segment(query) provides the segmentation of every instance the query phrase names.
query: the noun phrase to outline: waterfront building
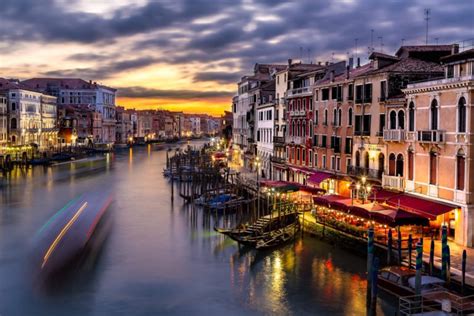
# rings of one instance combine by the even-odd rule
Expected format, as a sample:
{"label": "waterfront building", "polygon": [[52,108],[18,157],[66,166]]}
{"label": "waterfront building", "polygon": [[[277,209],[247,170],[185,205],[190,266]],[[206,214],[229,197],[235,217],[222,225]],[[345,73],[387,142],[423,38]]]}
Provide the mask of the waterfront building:
{"label": "waterfront building", "polygon": [[8,143],[8,114],[7,110],[8,108],[7,97],[2,95],[0,95],[0,153],[2,150],[2,148],[6,147]]}
{"label": "waterfront building", "polygon": [[51,150],[58,145],[58,132],[59,130],[57,125],[58,121],[57,114],[57,98],[54,96],[42,94],[41,97],[41,103],[40,112],[41,120],[40,143],[40,147],[43,149],[47,149]]}
{"label": "waterfront building", "polygon": [[127,111],[121,106],[116,106],[116,116],[117,120],[116,127],[116,143],[126,144],[126,143],[130,142],[130,137],[133,137],[133,131],[132,124],[131,111]]}
{"label": "waterfront building", "polygon": [[[8,133],[8,143],[12,146],[33,146],[41,149],[44,144],[46,147],[48,143],[43,144],[41,135],[42,133],[42,99],[44,100],[45,108],[48,112],[51,111],[51,102],[54,103],[54,100],[50,97],[21,83],[17,80],[9,80],[0,78],[0,91],[6,95],[8,100],[8,119],[7,123]],[[48,125],[54,125],[51,121],[51,114],[45,113],[45,119]],[[50,136],[48,132],[48,140]]]}
{"label": "waterfront building", "polygon": [[261,162],[261,177],[271,179],[272,175],[271,158],[273,154],[273,141],[274,131],[275,109],[275,80],[271,80],[260,87],[255,95],[256,116],[255,120],[256,126],[256,143],[257,155]]}
{"label": "waterfront building", "polygon": [[233,146],[238,156],[237,161],[244,164],[247,168],[251,166],[256,154],[256,150],[255,137],[256,137],[255,120],[256,109],[255,104],[259,86],[271,80],[272,76],[279,70],[284,69],[285,65],[265,64],[257,64],[254,65],[254,70],[252,75],[243,76],[238,83],[238,93],[233,99]]}
{"label": "waterfront building", "polygon": [[24,81],[21,83],[33,89],[58,97],[58,107],[69,106],[87,106],[92,107],[101,114],[102,120],[102,130],[97,142],[112,143],[115,141],[115,126],[116,122],[115,107],[115,101],[116,89],[90,81],[86,81],[78,78],[32,78]]}
{"label": "waterfront building", "polygon": [[403,173],[400,178],[391,178],[392,182],[383,181],[387,187],[395,187],[406,192],[412,192],[417,196],[429,197],[431,201],[441,202],[453,206],[435,214],[432,219],[437,226],[444,224],[448,226],[449,237],[459,244],[472,247],[474,243],[474,161],[473,157],[474,129],[473,111],[474,99],[474,49],[458,52],[458,46],[454,46],[452,55],[440,58],[444,68],[444,78],[409,84],[403,91],[406,95],[407,127],[404,131],[406,137],[401,137],[396,152],[395,147],[389,146],[390,155],[404,155]]}
{"label": "waterfront building", "polygon": [[143,110],[137,112],[137,137],[141,139],[143,138],[145,141],[149,139],[153,139],[154,137],[152,128],[153,124],[153,112],[155,111],[149,110]]}
{"label": "waterfront building", "polygon": [[338,179],[344,179],[344,175],[349,173],[352,163],[353,140],[355,123],[354,118],[354,78],[370,70],[370,64],[354,67],[352,58],[350,58],[348,64],[344,67],[340,67],[338,72],[334,71],[324,78],[316,82],[313,90],[314,106],[314,133],[312,136],[312,146],[313,150],[312,165],[313,169],[320,171],[316,182],[311,179],[312,185],[319,185],[325,189],[330,193],[336,193],[349,195],[347,184],[343,181],[338,181]]}

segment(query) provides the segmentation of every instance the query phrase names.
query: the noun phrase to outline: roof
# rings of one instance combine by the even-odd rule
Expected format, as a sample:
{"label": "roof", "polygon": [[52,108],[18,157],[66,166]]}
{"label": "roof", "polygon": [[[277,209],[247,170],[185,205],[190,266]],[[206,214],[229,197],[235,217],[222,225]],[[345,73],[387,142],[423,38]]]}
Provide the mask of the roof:
{"label": "roof", "polygon": [[0,91],[5,91],[13,89],[20,89],[39,93],[43,93],[39,91],[30,87],[30,86],[23,84],[23,83],[16,80],[7,79],[3,78],[0,78]]}
{"label": "roof", "polygon": [[418,45],[414,46],[401,46],[397,51],[395,55],[398,57],[403,58],[417,53],[420,52],[424,53],[429,52],[439,52],[450,53],[452,48],[452,45]]}
{"label": "roof", "polygon": [[[333,82],[343,82],[343,81],[352,79],[356,77],[361,76],[370,71],[374,68],[373,67],[372,63],[368,63],[359,67],[349,69],[349,78],[347,78],[347,72],[345,72],[335,76]],[[330,77],[326,77],[316,82],[317,85],[322,85],[331,83]]]}
{"label": "roof", "polygon": [[368,72],[363,75],[370,75],[374,74],[390,72],[395,73],[435,73],[437,72],[442,73],[444,72],[443,68],[440,64],[433,62],[422,60],[417,58],[407,57],[408,58],[403,58],[396,62],[380,68]]}
{"label": "roof", "polygon": [[474,48],[472,49],[466,50],[462,52],[455,54],[447,56],[441,58],[441,60],[443,63],[447,63],[459,61],[463,60],[470,59],[474,58]]}
{"label": "roof", "polygon": [[90,81],[88,82],[82,79],[78,78],[33,78],[21,82],[32,88],[45,90],[54,87],[65,89],[95,89],[99,87],[107,89],[114,91],[118,91],[116,89]]}
{"label": "roof", "polygon": [[399,58],[395,56],[390,55],[379,52],[375,52],[375,50],[369,57],[369,59],[380,59],[397,60],[395,61],[399,60]]}

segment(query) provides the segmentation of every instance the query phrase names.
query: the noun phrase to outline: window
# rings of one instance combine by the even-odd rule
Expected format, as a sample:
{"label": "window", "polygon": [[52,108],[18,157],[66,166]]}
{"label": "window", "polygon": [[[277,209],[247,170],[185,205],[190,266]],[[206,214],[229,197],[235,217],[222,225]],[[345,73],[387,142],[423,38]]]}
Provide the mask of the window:
{"label": "window", "polygon": [[333,170],[335,169],[335,156],[331,156],[331,163],[330,167],[332,171]]}
{"label": "window", "polygon": [[315,101],[318,101],[319,99],[319,90],[316,90],[315,93]]}
{"label": "window", "polygon": [[361,103],[362,101],[362,93],[363,87],[362,85],[358,85],[357,87],[356,85],[356,101],[354,102],[358,103]]}
{"label": "window", "polygon": [[346,163],[346,173],[349,173],[350,172],[351,164],[351,158],[347,158]]}
{"label": "window", "polygon": [[346,138],[345,141],[345,154],[351,154],[352,152],[352,138]]}
{"label": "window", "polygon": [[430,113],[431,125],[431,130],[438,130],[438,103],[436,99],[433,99],[432,103],[431,101]]}
{"label": "window", "polygon": [[313,163],[312,159],[313,157],[311,149],[308,154],[309,161],[309,165],[312,166],[312,161]]}
{"label": "window", "polygon": [[340,171],[340,162],[341,158],[340,157],[336,157],[336,171]]}
{"label": "window", "polygon": [[326,108],[324,111],[324,118],[323,125],[327,125],[328,123],[328,111]]}
{"label": "window", "polygon": [[396,158],[395,154],[391,153],[389,156],[389,175],[391,176],[395,176],[396,174]]}
{"label": "window", "polygon": [[371,115],[364,115],[363,118],[363,134],[366,136],[370,136],[371,122]]}
{"label": "window", "polygon": [[398,128],[401,129],[405,129],[405,114],[403,110],[400,110],[398,113]]}
{"label": "window", "polygon": [[322,158],[322,168],[326,169],[326,155],[323,155]]}
{"label": "window", "polygon": [[342,118],[342,109],[340,109],[338,110],[337,125],[340,126],[341,126]]}
{"label": "window", "polygon": [[304,165],[306,161],[305,157],[306,159],[305,154],[306,153],[305,149],[301,149],[302,153],[302,161]]}
{"label": "window", "polygon": [[413,181],[414,177],[414,154],[412,150],[409,150],[408,153],[408,180]]}
{"label": "window", "polygon": [[446,77],[449,78],[453,78],[454,76],[454,65],[448,65],[447,68]]}
{"label": "window", "polygon": [[414,131],[415,129],[415,114],[414,103],[412,102],[410,102],[409,107],[409,131]]}
{"label": "window", "polygon": [[349,108],[348,111],[348,125],[351,126],[352,126],[353,122],[353,112],[352,108]]}
{"label": "window", "polygon": [[337,126],[338,125],[337,122],[337,111],[335,108],[333,111],[333,126]]}
{"label": "window", "polygon": [[321,140],[321,147],[325,147],[323,148],[327,147],[327,137],[326,135],[322,135]]}
{"label": "window", "polygon": [[386,94],[387,82],[388,81],[381,81],[380,84],[380,101],[385,101],[387,96]]}
{"label": "window", "polygon": [[315,125],[318,125],[319,123],[319,112],[317,109],[315,112]]}
{"label": "window", "polygon": [[430,184],[435,185],[437,182],[437,167],[436,154],[435,152],[431,152],[430,155]]}
{"label": "window", "polygon": [[279,84],[279,80],[280,76],[278,74],[277,79],[277,84]]}
{"label": "window", "polygon": [[361,152],[357,151],[355,157],[355,161],[356,159],[355,163],[357,168],[360,167],[360,153]]}
{"label": "window", "polygon": [[318,146],[318,141],[319,135],[315,134],[313,137],[313,146]]}
{"label": "window", "polygon": [[318,155],[316,152],[314,155],[314,166],[317,167],[318,167]]}
{"label": "window", "polygon": [[466,131],[466,102],[464,97],[461,97],[458,102],[458,132],[461,133],[465,133]]}
{"label": "window", "polygon": [[464,190],[465,186],[465,158],[462,152],[459,152],[456,158],[456,166],[457,172],[456,185],[456,189],[459,190]]}
{"label": "window", "polygon": [[311,98],[309,98],[309,102],[308,106],[309,110],[313,110],[313,99]]}
{"label": "window", "polygon": [[362,116],[360,115],[355,115],[355,135],[361,135],[362,129]]}
{"label": "window", "polygon": [[403,171],[404,167],[403,156],[404,155],[400,154],[397,156],[396,165],[396,175],[402,177],[403,177]]}
{"label": "window", "polygon": [[342,101],[343,99],[343,87],[341,86],[337,86],[337,101]]}
{"label": "window", "polygon": [[372,84],[366,84],[364,87],[364,102],[372,102]]}
{"label": "window", "polygon": [[383,131],[385,127],[385,114],[383,113],[384,114],[380,114],[379,119],[379,134],[382,135],[383,133]]}
{"label": "window", "polygon": [[14,102],[12,102],[11,106],[11,110],[14,111],[16,111],[16,103]]}
{"label": "window", "polygon": [[328,100],[329,100],[329,88],[326,88],[321,90],[322,92],[322,96],[321,96],[323,101]]}
{"label": "window", "polygon": [[335,86],[331,88],[331,98],[334,99],[332,100],[337,99],[337,86]]}
{"label": "window", "polygon": [[353,100],[354,96],[353,93],[354,87],[353,89],[353,84],[349,84],[348,89],[348,95],[347,99],[349,100]]}
{"label": "window", "polygon": [[11,121],[11,129],[17,129],[17,122],[16,118],[12,118]]}

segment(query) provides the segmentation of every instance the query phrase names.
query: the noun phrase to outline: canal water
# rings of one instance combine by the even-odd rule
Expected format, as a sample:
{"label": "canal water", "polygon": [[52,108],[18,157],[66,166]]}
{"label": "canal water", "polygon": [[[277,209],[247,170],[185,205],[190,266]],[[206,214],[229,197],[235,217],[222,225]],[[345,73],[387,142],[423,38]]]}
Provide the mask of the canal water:
{"label": "canal water", "polygon": [[[172,204],[170,184],[162,176],[166,153],[153,147],[141,147],[107,155],[105,160],[80,162],[47,168],[37,167],[25,171],[17,170],[7,177],[0,178],[0,315],[271,315],[366,315],[365,258],[307,236],[280,249],[261,254],[249,249],[239,249],[236,243],[213,231],[213,218],[186,206],[178,196]],[[88,191],[113,191],[114,201],[110,209],[113,221],[109,236],[93,262],[78,270],[52,290],[37,286],[30,273],[29,256],[36,233],[45,222],[72,199]],[[393,301],[379,299],[377,315],[394,315],[396,310]]]}

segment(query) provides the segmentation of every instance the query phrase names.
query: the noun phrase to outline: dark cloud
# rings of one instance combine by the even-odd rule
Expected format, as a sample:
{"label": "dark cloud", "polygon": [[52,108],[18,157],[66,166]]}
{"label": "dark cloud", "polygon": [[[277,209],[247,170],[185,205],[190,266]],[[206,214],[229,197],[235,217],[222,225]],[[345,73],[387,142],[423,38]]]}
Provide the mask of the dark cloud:
{"label": "dark cloud", "polygon": [[239,73],[234,72],[230,73],[224,72],[201,72],[196,74],[195,73],[194,78],[193,78],[195,82],[204,81],[210,81],[219,83],[224,84],[236,83],[240,77]]}
{"label": "dark cloud", "polygon": [[183,90],[173,90],[153,89],[136,86],[132,87],[122,87],[118,88],[119,94],[120,97],[139,98],[149,98],[172,99],[188,99],[197,100],[201,99],[224,98],[231,97],[233,93],[225,91],[205,91]]}
{"label": "dark cloud", "polygon": [[[96,80],[106,79],[117,75],[126,71],[138,69],[152,65],[158,62],[157,59],[150,57],[143,57],[134,59],[124,60],[102,64],[101,66],[85,68],[60,69],[44,72],[41,74],[44,76],[60,77],[93,78]],[[76,60],[88,60],[88,58],[94,58],[94,54],[80,54],[69,56],[69,58],[76,58]]]}

